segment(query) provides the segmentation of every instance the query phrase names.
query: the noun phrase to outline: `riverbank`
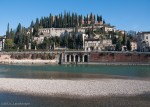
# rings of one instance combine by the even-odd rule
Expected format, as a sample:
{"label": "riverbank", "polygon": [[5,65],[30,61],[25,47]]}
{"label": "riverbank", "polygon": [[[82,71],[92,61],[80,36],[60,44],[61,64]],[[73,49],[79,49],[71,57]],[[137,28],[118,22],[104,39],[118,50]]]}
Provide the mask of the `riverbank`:
{"label": "riverbank", "polygon": [[80,65],[84,64],[95,65],[107,65],[105,66],[109,65],[107,66],[112,65],[117,65],[115,66],[120,65],[124,65],[124,66],[128,65],[139,66],[137,65],[149,66],[150,64],[150,63],[146,62],[90,62],[78,63],[80,62],[76,63],[70,63],[66,62],[68,63],[62,63],[65,64],[77,65],[80,64],[78,65],[82,64]]}
{"label": "riverbank", "polygon": [[12,59],[10,60],[0,60],[0,64],[58,64],[56,60],[42,60],[38,59],[34,60],[30,59],[22,59],[20,60]]}
{"label": "riverbank", "polygon": [[59,64],[57,63],[64,64],[74,64],[72,65],[81,64],[87,64],[109,65],[150,65],[150,53],[141,53],[137,52],[135,53],[129,52],[131,53],[125,52],[90,52],[72,51],[68,51],[62,52],[54,51],[50,52],[46,51],[48,52],[6,52],[0,53],[0,64]]}
{"label": "riverbank", "polygon": [[142,94],[150,92],[150,81],[148,80],[140,80],[120,79],[88,79],[68,80],[54,79],[56,80],[51,79],[47,80],[48,79],[22,79],[4,78],[0,78],[0,91],[3,92],[16,93],[20,93],[30,95],[49,96],[73,98],[95,97],[114,96],[133,96]]}
{"label": "riverbank", "polygon": [[0,60],[0,64],[58,64],[57,60],[56,59],[50,60],[43,60],[39,58],[37,59],[14,59],[9,56],[11,55],[1,55]]}

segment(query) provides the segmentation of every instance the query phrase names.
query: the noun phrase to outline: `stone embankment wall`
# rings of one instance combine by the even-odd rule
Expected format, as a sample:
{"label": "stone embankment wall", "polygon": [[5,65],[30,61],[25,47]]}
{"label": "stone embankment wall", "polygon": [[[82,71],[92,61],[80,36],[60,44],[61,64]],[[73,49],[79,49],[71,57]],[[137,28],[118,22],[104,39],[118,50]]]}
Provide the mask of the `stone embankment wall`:
{"label": "stone embankment wall", "polygon": [[23,64],[31,64],[29,63],[34,64],[45,64],[54,63],[58,63],[57,58],[58,60],[57,55],[56,53],[32,53],[16,52],[10,53],[12,52],[7,52],[5,53],[0,53],[0,63],[5,64],[20,64],[18,63]]}
{"label": "stone embankment wall", "polygon": [[118,53],[104,52],[98,53],[94,52],[96,53],[90,53],[89,61],[92,62],[113,62],[111,63],[116,62],[130,62],[128,63],[132,62],[143,63],[145,62],[146,63],[150,63],[150,53]]}
{"label": "stone embankment wall", "polygon": [[[83,65],[85,63],[117,63],[135,63],[146,64],[150,64],[150,53],[146,53],[128,52],[123,52],[125,53],[119,52],[83,52],[84,54],[88,54],[88,61],[86,62],[82,62]],[[62,53],[63,52],[57,53],[59,52],[40,52],[36,53],[32,52],[33,53],[23,52],[16,52],[10,53],[12,52],[7,52],[5,53],[0,53],[0,63],[32,63],[53,63],[58,64],[59,62],[60,57],[60,53]],[[73,54],[77,52],[69,52]],[[81,62],[78,62],[79,65]]]}

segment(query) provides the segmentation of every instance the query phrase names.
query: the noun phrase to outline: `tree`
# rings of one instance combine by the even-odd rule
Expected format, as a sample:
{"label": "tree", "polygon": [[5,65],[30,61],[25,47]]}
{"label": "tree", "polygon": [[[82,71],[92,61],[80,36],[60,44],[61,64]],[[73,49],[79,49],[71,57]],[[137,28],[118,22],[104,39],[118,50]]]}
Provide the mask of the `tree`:
{"label": "tree", "polygon": [[103,20],[101,15],[100,17],[99,15],[99,21],[102,21]]}
{"label": "tree", "polygon": [[33,29],[34,25],[33,19],[30,25],[31,29],[32,27]]}
{"label": "tree", "polygon": [[112,37],[112,44],[116,44],[117,42],[117,38],[116,37]]}
{"label": "tree", "polygon": [[66,35],[64,35],[63,40],[64,46],[67,47],[68,47],[68,36]]}
{"label": "tree", "polygon": [[127,44],[126,43],[126,35],[124,34],[122,42],[123,45]]}
{"label": "tree", "polygon": [[37,17],[36,20],[35,24],[33,28],[33,34],[34,36],[38,36],[39,23],[39,19]]}
{"label": "tree", "polygon": [[56,42],[55,40],[55,44],[58,48],[60,45],[60,37],[58,37],[56,36],[55,38]]}
{"label": "tree", "polygon": [[79,15],[78,18],[79,22],[79,26],[83,25],[82,24],[82,15]]}
{"label": "tree", "polygon": [[80,50],[83,45],[83,39],[82,34],[78,34],[76,39],[76,43],[77,47],[75,48],[80,48]]}
{"label": "tree", "polygon": [[103,22],[104,25],[106,23],[104,19]]}
{"label": "tree", "polygon": [[17,28],[14,39],[14,43],[17,45],[19,45],[21,42],[21,38],[22,40],[21,35],[22,31],[20,22],[17,27]]}
{"label": "tree", "polygon": [[64,13],[64,28],[66,28],[67,24],[67,20],[66,11]]}
{"label": "tree", "polygon": [[116,45],[115,50],[117,51],[121,51],[122,50],[122,46],[121,42],[117,42]]}
{"label": "tree", "polygon": [[91,30],[92,29],[88,28],[88,38],[91,38]]}
{"label": "tree", "polygon": [[13,30],[12,29],[11,27],[10,34],[9,33],[10,36],[10,40],[11,38],[14,42],[14,34],[15,34]]}
{"label": "tree", "polygon": [[50,42],[49,41],[46,36],[45,38],[44,36],[44,39],[42,45],[42,49],[49,49]]}
{"label": "tree", "polygon": [[11,39],[6,39],[5,42],[5,49],[12,49],[14,46],[13,40]]}
{"label": "tree", "polygon": [[6,34],[6,38],[8,38],[9,40],[10,36],[9,28],[9,24],[8,22]]}
{"label": "tree", "polygon": [[131,51],[131,43],[129,39],[127,41],[127,50]]}
{"label": "tree", "polygon": [[99,22],[99,17],[97,13],[97,22]]}
{"label": "tree", "polygon": [[35,46],[37,46],[37,42],[35,41],[34,40],[31,44],[31,48],[34,49],[35,49]]}
{"label": "tree", "polygon": [[87,20],[86,24],[88,25],[85,26],[88,26],[89,18],[87,13],[87,17],[86,20],[87,18],[86,22]]}

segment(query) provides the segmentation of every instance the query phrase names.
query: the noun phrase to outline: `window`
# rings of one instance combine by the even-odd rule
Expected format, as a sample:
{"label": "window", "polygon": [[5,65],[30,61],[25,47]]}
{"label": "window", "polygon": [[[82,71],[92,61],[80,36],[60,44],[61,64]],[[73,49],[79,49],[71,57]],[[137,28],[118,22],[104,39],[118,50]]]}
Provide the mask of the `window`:
{"label": "window", "polygon": [[146,39],[148,39],[148,36],[146,36]]}

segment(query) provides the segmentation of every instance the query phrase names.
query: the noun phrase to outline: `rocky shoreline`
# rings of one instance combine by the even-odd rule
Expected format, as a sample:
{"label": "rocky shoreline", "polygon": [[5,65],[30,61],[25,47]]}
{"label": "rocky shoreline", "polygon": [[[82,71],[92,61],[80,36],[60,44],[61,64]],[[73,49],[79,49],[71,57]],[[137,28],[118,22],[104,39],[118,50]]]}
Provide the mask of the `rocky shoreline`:
{"label": "rocky shoreline", "polygon": [[68,80],[54,79],[56,80],[50,79],[23,79],[5,78],[0,78],[0,91],[14,93],[19,93],[33,95],[47,96],[68,97],[78,98],[81,97],[81,98],[86,97],[95,97],[114,96],[131,96],[143,94],[149,92],[150,92],[150,81],[146,80],[141,80],[113,79],[96,79],[72,80]]}

